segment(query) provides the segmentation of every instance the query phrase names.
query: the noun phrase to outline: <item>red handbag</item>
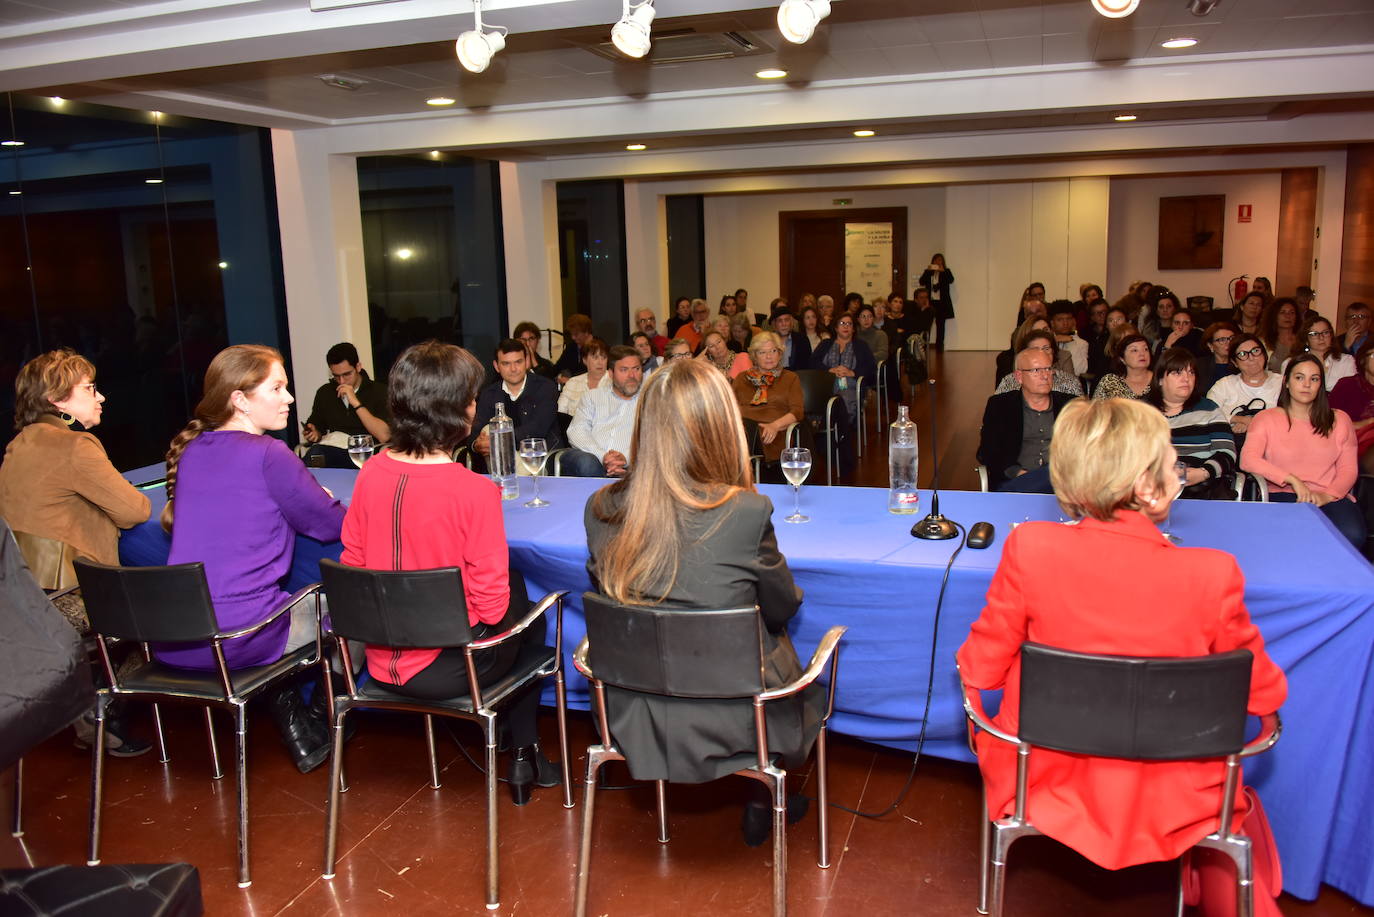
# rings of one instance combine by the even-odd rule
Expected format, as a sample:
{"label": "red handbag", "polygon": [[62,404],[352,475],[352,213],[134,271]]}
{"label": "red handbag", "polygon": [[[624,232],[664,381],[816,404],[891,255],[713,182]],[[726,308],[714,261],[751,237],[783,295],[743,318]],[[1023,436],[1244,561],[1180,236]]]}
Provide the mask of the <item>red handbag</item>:
{"label": "red handbag", "polygon": [[[1233,861],[1219,851],[1194,848],[1186,853],[1183,874],[1185,904],[1197,908],[1197,913],[1206,917],[1233,917],[1236,913],[1236,875]],[[1278,851],[1268,819],[1258,796],[1252,788],[1247,786],[1242,790],[1249,809],[1242,823],[1241,832],[1251,839],[1255,917],[1282,917],[1276,900],[1282,889],[1282,874]]]}

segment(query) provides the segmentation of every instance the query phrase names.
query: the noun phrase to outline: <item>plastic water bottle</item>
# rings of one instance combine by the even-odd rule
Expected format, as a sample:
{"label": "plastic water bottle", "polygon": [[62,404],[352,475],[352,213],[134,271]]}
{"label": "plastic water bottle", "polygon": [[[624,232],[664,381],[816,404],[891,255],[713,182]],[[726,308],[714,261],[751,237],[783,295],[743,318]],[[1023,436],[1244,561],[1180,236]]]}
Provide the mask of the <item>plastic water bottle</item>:
{"label": "plastic water bottle", "polygon": [[908,416],[908,406],[901,404],[898,408],[898,418],[890,425],[889,446],[889,512],[895,514],[915,514],[919,507],[919,494],[917,487],[918,453],[917,426]]}
{"label": "plastic water bottle", "polygon": [[501,488],[502,500],[514,500],[519,496],[515,452],[515,435],[513,423],[505,413],[504,403],[497,402],[495,415],[490,422],[488,428],[490,446],[488,463],[491,477]]}

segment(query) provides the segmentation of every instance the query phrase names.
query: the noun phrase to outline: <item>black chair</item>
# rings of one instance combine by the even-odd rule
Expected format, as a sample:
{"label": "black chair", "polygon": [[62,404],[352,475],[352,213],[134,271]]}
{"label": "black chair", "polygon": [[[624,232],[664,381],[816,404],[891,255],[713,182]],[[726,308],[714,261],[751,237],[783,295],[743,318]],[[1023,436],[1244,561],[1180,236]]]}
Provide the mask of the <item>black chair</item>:
{"label": "black chair", "polygon": [[[757,607],[719,610],[671,611],[652,606],[621,606],[595,593],[585,593],[584,600],[588,634],[574,654],[574,665],[590,681],[601,743],[588,748],[582,832],[577,872],[576,915],[586,917],[595,792],[600,768],[609,761],[626,760],[610,731],[606,708],[605,685],[680,698],[735,698],[753,703],[757,748],[757,762],[734,773],[760,781],[771,790],[773,801],[773,901],[776,916],[786,913],[786,774],[769,751],[765,703],[795,695],[814,682],[829,662],[830,674],[826,707],[816,744],[818,779],[819,867],[828,868],[828,801],[826,725],[833,710],[838,660],[837,645],[847,628],[835,625],[824,635],[805,672],[789,685],[768,689],[764,683],[763,624]],[[668,842],[665,780],[656,783],[660,843]]]}
{"label": "black chair", "polygon": [[836,412],[842,417],[844,409],[838,395],[833,394],[835,376],[825,370],[808,369],[795,371],[802,385],[805,421],[812,431],[814,440],[824,448],[826,465],[827,485],[832,484],[839,458],[840,420]]}
{"label": "black chair", "polygon": [[[1233,803],[1241,770],[1239,759],[1265,751],[1276,743],[1282,728],[1277,713],[1263,717],[1260,736],[1246,743],[1245,732],[1253,655],[1247,649],[1194,658],[1162,658],[1083,654],[1027,642],[1021,646],[1019,737],[1002,731],[983,715],[981,704],[960,678],[971,746],[975,727],[1018,748],[1015,812],[1011,815],[988,823],[985,790],[981,846],[979,914],[1002,915],[1007,853],[1012,843],[1023,836],[1039,834],[1027,812],[1027,783],[1031,750],[1036,747],[1077,754],[1147,761],[1172,761],[1224,757],[1227,772],[1218,806],[1218,829],[1194,845],[1218,850],[1233,858],[1238,872],[1238,917],[1249,917],[1253,912],[1250,839],[1232,832]],[[1182,914],[1182,880],[1177,911]]]}
{"label": "black chair", "polygon": [[44,868],[0,870],[0,913],[10,917],[45,917],[59,914],[63,917],[199,917],[204,913],[198,869],[187,863],[102,865],[97,867],[65,865]]}
{"label": "black chair", "polygon": [[[198,704],[204,708],[214,779],[222,777],[211,712],[215,708],[231,711],[235,724],[238,818],[238,886],[250,886],[246,757],[246,705],[252,698],[289,677],[320,664],[320,638],[270,664],[229,670],[222,645],[227,640],[256,632],[287,613],[300,602],[314,596],[317,621],[320,613],[317,583],[300,589],[263,621],[229,633],[219,630],[202,563],[157,567],[113,567],[78,558],[74,565],[109,686],[96,691],[96,731],[92,747],[92,785],[88,865],[98,865],[103,784],[105,716],[107,706],[114,697]],[[151,658],[151,643],[210,643],[216,660],[216,671],[202,672],[164,666]],[[109,639],[131,640],[141,645],[145,662],[120,675],[112,664],[108,644]],[[166,762],[165,743],[159,721],[157,731],[158,743]]]}
{"label": "black chair", "polygon": [[[333,759],[327,813],[324,879],[334,878],[340,792],[345,789],[342,770],[345,716],[353,709],[374,709],[424,714],[433,788],[440,787],[431,718],[436,715],[473,721],[484,728],[487,817],[487,908],[498,907],[497,714],[496,707],[542,678],[555,678],[565,808],[573,808],[567,742],[565,685],[562,664],[562,602],[566,590],[545,595],[518,623],[500,635],[473,641],[459,569],[453,568],[413,571],[382,571],[351,567],[326,559],[320,562],[324,591],[328,599],[330,630],[344,664],[347,693],[333,698]],[[422,700],[394,692],[373,678],[360,688],[354,677],[348,641],[395,648],[464,648],[470,694],[447,700]],[[555,646],[522,647],[511,669],[495,683],[481,688],[472,654],[515,638],[552,607],[556,608]]]}

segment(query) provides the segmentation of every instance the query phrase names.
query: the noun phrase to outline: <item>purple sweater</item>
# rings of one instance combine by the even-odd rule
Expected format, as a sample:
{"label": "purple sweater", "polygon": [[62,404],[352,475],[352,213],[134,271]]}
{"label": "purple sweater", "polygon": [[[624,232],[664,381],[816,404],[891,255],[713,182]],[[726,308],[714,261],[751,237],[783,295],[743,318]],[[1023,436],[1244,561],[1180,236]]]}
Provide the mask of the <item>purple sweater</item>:
{"label": "purple sweater", "polygon": [[[281,585],[290,568],[296,532],[325,542],[339,540],[345,507],[325,492],[290,448],[273,437],[234,431],[207,431],[186,447],[179,464],[175,495],[175,516],[168,564],[203,561],[220,631],[237,630],[264,619],[288,597]],[[289,629],[289,614],[260,631],[225,643],[226,658],[232,669],[276,661],[283,654]],[[158,647],[157,657],[167,664],[194,669],[214,669],[213,652],[209,644]]]}

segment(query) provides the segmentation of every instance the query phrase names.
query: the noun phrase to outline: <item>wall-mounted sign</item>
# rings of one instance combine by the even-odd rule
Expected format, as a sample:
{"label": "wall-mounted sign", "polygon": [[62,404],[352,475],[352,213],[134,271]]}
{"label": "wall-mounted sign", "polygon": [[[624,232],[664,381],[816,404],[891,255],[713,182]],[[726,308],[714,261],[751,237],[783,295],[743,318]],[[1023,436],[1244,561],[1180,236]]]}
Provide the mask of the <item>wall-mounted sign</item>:
{"label": "wall-mounted sign", "polygon": [[1238,223],[1248,223],[1252,222],[1253,205],[1249,204],[1238,204]]}
{"label": "wall-mounted sign", "polygon": [[838,198],[836,199],[832,199],[832,206],[849,206],[853,204],[853,199],[847,198]]}

